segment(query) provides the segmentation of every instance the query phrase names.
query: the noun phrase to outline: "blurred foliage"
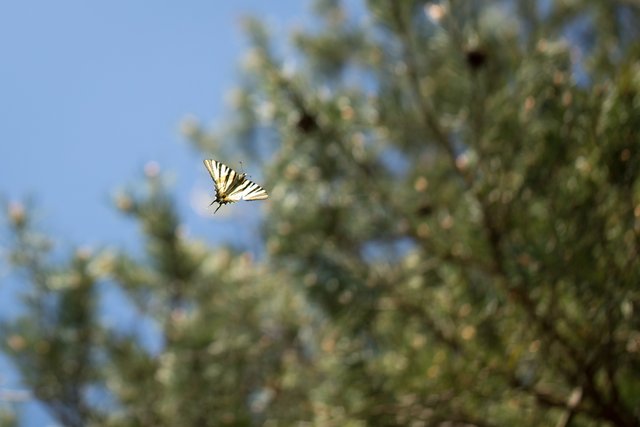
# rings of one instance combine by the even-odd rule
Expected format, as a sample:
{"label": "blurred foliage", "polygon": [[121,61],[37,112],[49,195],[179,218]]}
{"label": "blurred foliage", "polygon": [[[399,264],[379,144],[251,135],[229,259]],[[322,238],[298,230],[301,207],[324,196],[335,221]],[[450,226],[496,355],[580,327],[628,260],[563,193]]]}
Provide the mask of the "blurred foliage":
{"label": "blurred foliage", "polygon": [[[296,51],[283,57],[264,24],[250,18],[244,22],[253,45],[243,61],[242,86],[232,94],[234,112],[227,129],[205,130],[192,118],[182,128],[198,149],[219,159],[234,151],[263,166],[270,195],[263,229],[265,254],[257,260],[241,249],[213,248],[185,234],[176,205],[153,166],[147,170],[147,189],[118,194],[114,204],[140,225],[146,249],[138,257],[123,251],[78,249],[66,261],[52,253],[52,242],[33,227],[29,210],[13,204],[7,208],[12,237],[9,260],[24,273],[26,315],[2,324],[2,345],[34,395],[63,426],[251,426],[255,425],[364,426],[508,426],[640,426],[640,59],[640,6],[629,0],[513,1],[409,1],[370,0],[355,12],[336,0],[316,1],[314,28],[294,31],[291,42]],[[140,315],[160,330],[160,349],[151,351],[135,333],[117,331],[100,321],[97,306],[105,283],[121,289]]]}

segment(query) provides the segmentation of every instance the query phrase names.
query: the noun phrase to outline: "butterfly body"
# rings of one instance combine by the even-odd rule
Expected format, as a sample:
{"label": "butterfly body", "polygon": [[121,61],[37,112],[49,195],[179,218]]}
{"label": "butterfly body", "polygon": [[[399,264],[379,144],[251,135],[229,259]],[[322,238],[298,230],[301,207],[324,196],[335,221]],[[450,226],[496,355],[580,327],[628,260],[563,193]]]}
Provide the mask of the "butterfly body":
{"label": "butterfly body", "polygon": [[246,174],[237,172],[225,165],[214,160],[205,159],[204,163],[212,178],[216,191],[216,199],[210,204],[219,203],[214,213],[223,205],[236,202],[242,200],[252,201],[253,200],[262,200],[268,198],[267,192],[260,186],[246,178]]}

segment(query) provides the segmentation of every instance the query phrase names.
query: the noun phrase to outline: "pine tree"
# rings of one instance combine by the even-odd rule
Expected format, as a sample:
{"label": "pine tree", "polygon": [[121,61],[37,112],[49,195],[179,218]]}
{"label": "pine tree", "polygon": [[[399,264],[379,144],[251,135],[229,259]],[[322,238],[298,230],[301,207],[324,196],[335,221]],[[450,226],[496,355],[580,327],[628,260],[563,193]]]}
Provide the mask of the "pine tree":
{"label": "pine tree", "polygon": [[[292,33],[293,53],[284,55],[259,20],[245,21],[253,45],[245,60],[242,86],[235,94],[233,125],[217,132],[189,122],[184,130],[207,157],[235,150],[263,167],[270,197],[263,222],[264,255],[255,259],[240,248],[212,247],[184,233],[176,204],[157,173],[148,173],[146,190],[120,194],[115,205],[141,225],[145,245],[144,257],[113,249],[92,253],[79,248],[65,262],[52,254],[50,239],[35,230],[28,211],[13,204],[8,213],[13,233],[11,262],[25,272],[27,315],[3,325],[3,345],[35,397],[64,425],[184,426],[316,425],[320,426],[407,425],[640,426],[640,180],[640,43],[640,7],[633,1],[367,1],[365,10],[351,11],[337,0],[322,0],[315,3],[316,28]],[[117,287],[159,331],[160,350],[148,349],[139,335],[100,324],[97,308],[104,284]]]}

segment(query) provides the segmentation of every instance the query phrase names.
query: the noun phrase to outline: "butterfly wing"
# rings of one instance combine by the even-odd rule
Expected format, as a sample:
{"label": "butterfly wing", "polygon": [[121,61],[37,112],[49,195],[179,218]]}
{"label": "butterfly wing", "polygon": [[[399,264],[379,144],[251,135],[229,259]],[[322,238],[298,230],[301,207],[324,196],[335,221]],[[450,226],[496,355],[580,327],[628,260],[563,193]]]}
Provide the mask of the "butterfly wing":
{"label": "butterfly wing", "polygon": [[205,166],[209,172],[214,183],[218,197],[221,198],[225,198],[233,190],[232,185],[238,181],[239,176],[235,171],[223,164],[214,160],[206,159],[204,161]]}
{"label": "butterfly wing", "polygon": [[268,198],[268,194],[262,187],[255,183],[250,180],[243,177],[243,182],[230,192],[228,196],[229,199],[235,201],[243,200],[247,201],[258,200],[262,200]]}

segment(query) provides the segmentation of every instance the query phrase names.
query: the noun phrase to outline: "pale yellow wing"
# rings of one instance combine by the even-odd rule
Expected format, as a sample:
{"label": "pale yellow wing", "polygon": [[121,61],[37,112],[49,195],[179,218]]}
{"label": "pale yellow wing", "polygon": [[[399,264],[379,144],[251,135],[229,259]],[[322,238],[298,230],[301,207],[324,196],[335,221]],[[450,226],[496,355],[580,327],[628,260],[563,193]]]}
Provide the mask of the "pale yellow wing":
{"label": "pale yellow wing", "polygon": [[205,159],[204,164],[211,176],[216,188],[217,195],[222,198],[229,196],[229,193],[233,192],[234,188],[230,188],[234,182],[237,182],[236,177],[240,176],[233,170],[224,164],[210,159]]}
{"label": "pale yellow wing", "polygon": [[227,197],[232,200],[235,201],[243,200],[248,201],[268,199],[268,195],[265,189],[248,179],[244,178],[244,181],[237,187],[230,192]]}

